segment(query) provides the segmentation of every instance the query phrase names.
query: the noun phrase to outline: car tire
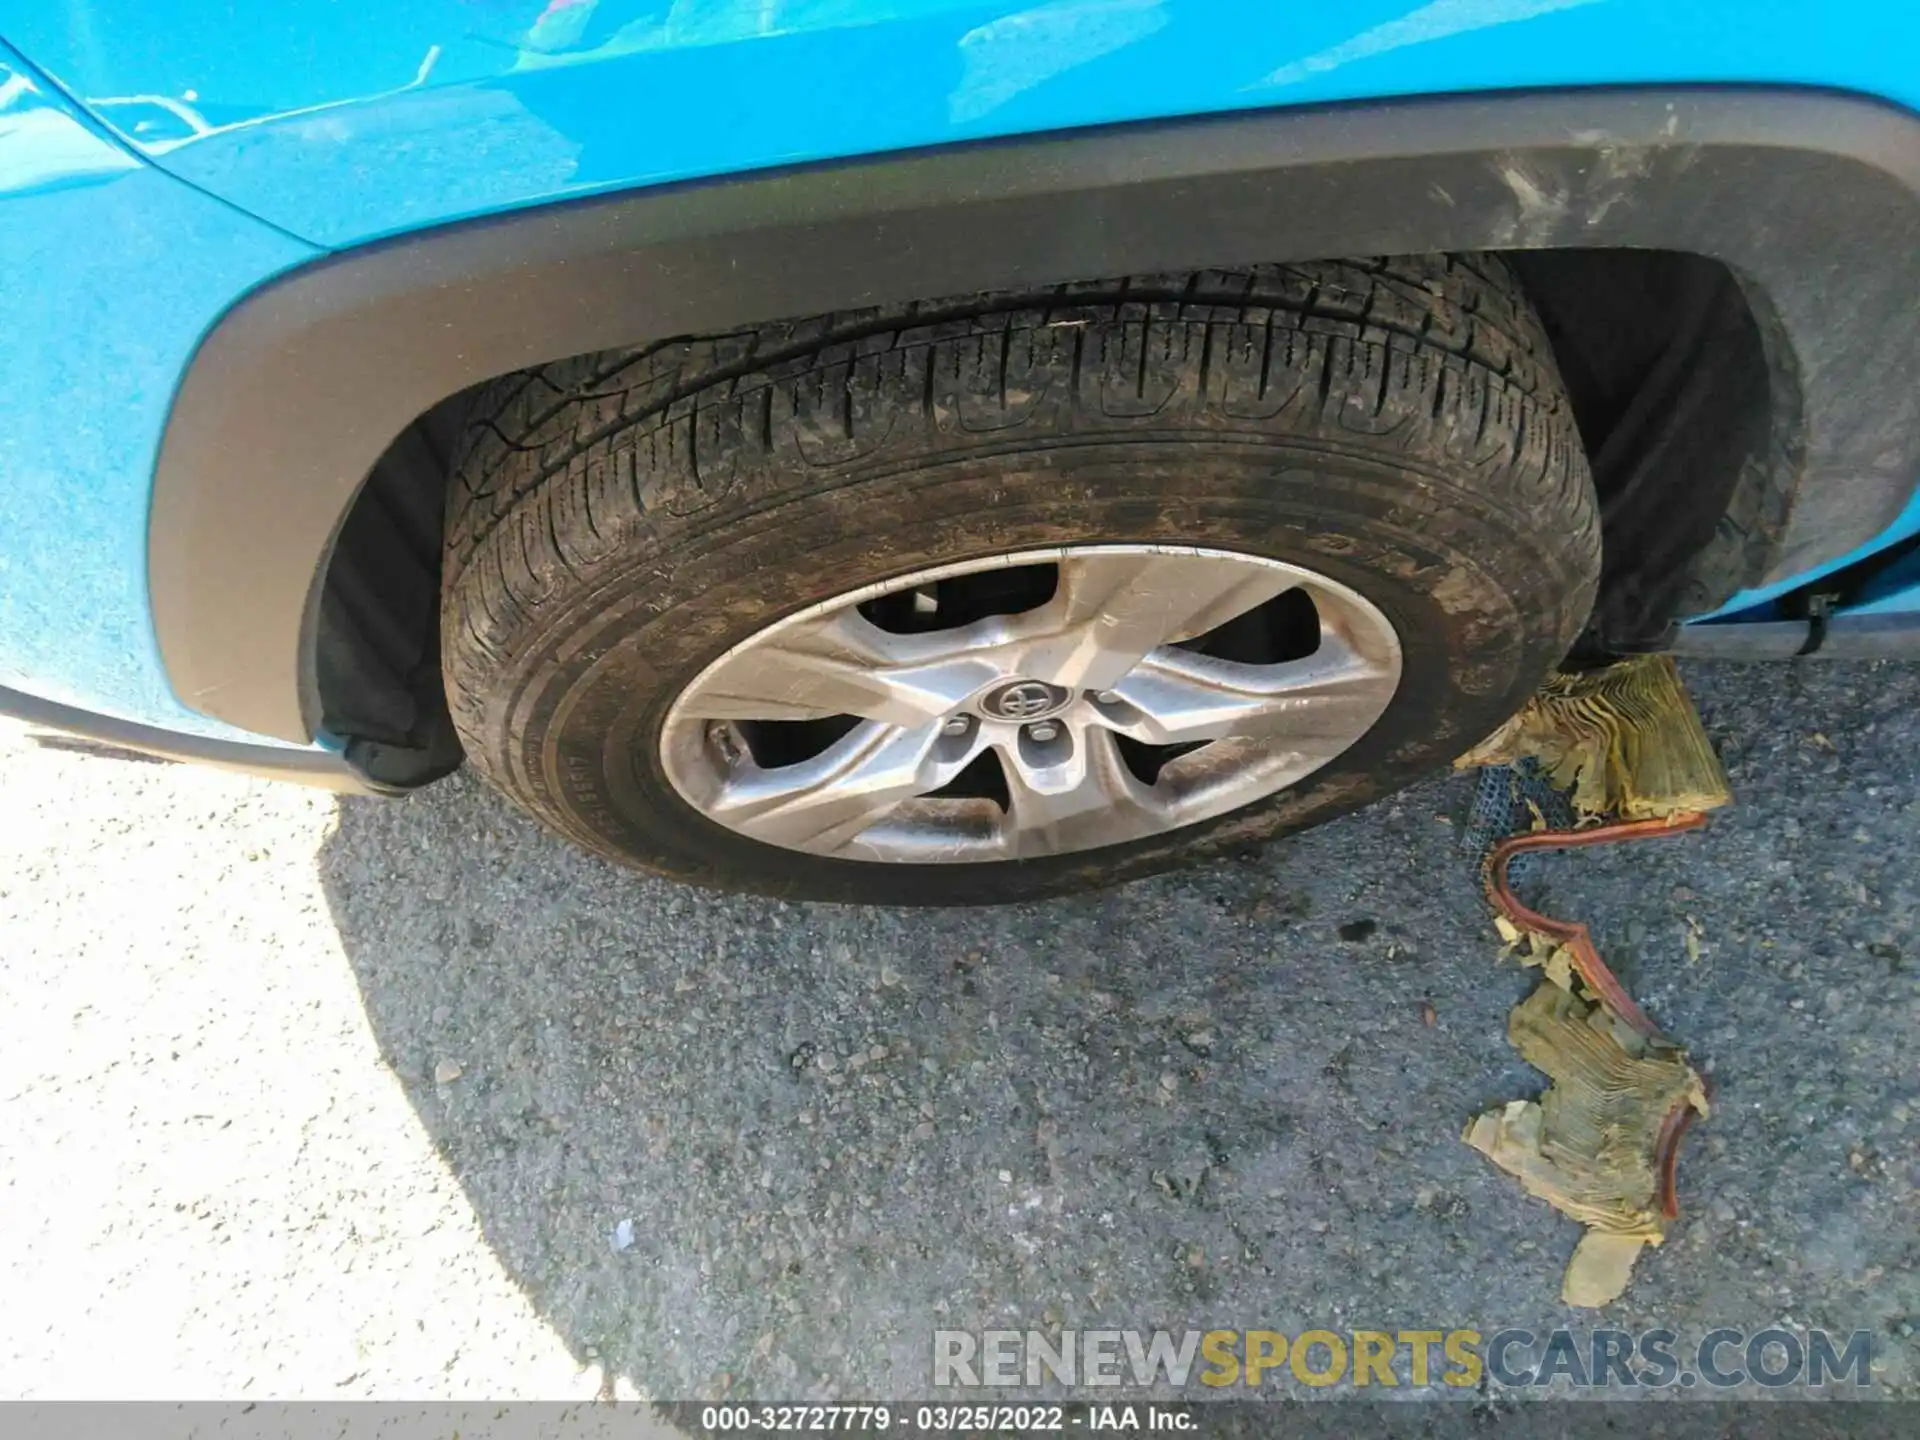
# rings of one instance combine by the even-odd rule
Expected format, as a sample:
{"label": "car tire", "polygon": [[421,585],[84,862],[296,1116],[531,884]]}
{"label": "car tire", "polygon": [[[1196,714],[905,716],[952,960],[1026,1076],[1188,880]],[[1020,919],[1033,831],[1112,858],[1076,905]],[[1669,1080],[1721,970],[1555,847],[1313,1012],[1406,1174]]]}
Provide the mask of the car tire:
{"label": "car tire", "polygon": [[[1129,879],[1333,817],[1399,788],[1461,753],[1507,718],[1568,650],[1591,611],[1600,561],[1597,511],[1584,451],[1545,336],[1512,274],[1496,257],[1471,255],[1322,262],[1094,282],[841,314],[570,359],[506,377],[476,393],[450,488],[444,559],[443,653],[451,710],[471,762],[488,780],[560,834],[616,861],[706,886],[800,899],[898,904],[969,904],[1033,899]],[[1362,734],[1311,773],[1225,812],[1103,844],[973,863],[857,858],[770,843],[715,819],[669,769],[675,699],[769,627],[901,577],[1051,553],[1061,547],[1177,548],[1296,567],[1388,622],[1400,650],[1391,698]]]}

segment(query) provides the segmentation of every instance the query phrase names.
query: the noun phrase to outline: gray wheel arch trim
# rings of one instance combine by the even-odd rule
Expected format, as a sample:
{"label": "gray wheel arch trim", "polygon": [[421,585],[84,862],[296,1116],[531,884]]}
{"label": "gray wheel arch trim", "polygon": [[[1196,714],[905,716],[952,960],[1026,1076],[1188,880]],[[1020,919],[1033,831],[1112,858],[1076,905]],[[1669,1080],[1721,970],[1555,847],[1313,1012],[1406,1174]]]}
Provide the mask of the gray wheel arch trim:
{"label": "gray wheel arch trim", "polygon": [[1820,91],[1688,88],[1497,94],[1239,114],[909,153],[563,203],[406,236],[313,263],[249,294],[205,337],[180,385],[155,472],[149,535],[149,592],[163,663],[183,704],[253,732],[304,743],[317,725],[312,636],[319,589],[337,529],[378,456],[419,414],[475,382],[534,363],[654,338],[877,303],[1069,279],[1271,261],[1445,250],[1618,246],[1689,251],[1727,262],[1745,285],[1769,347],[1774,386],[1774,455],[1794,504],[1770,573],[1783,577],[1870,540],[1902,509],[1920,472],[1920,331],[1908,309],[1920,292],[1920,118],[1877,102]]}
{"label": "gray wheel arch trim", "polygon": [[386,785],[371,779],[342,756],[329,751],[230,741],[165,730],[77,708],[0,686],[0,716],[34,728],[79,738],[109,750],[231,771],[262,778],[291,782],[348,794],[391,795],[403,793],[405,787]]}

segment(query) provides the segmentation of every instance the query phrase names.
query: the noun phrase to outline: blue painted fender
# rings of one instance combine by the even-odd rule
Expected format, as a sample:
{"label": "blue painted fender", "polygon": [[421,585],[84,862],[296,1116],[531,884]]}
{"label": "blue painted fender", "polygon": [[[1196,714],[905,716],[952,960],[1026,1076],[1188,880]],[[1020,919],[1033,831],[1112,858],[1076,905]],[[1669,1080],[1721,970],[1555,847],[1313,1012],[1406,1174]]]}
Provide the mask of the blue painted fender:
{"label": "blue painted fender", "polygon": [[1239,109],[1478,90],[1677,83],[1779,84],[1848,90],[1920,106],[1920,8],[1902,0],[1360,0],[1336,6],[1287,0],[443,0],[397,0],[375,7],[316,0],[66,0],[14,8],[0,32],[153,162],[313,243],[333,248],[432,224],[566,197],[921,146]]}
{"label": "blue painted fender", "polygon": [[[303,0],[55,0],[15,4],[1,10],[0,115],[0,395],[0,684],[155,725],[218,735],[233,732],[171,689],[153,636],[145,563],[152,477],[172,398],[202,336],[249,291],[324,254],[428,227],[558,200],[821,160],[1098,125],[1323,102],[1477,90],[1635,84],[1770,84],[1838,89],[1920,109],[1920,7],[1893,0],[1366,0],[1335,7],[1253,0],[525,0],[394,0],[377,8]],[[1920,504],[1874,545],[1920,530]]]}

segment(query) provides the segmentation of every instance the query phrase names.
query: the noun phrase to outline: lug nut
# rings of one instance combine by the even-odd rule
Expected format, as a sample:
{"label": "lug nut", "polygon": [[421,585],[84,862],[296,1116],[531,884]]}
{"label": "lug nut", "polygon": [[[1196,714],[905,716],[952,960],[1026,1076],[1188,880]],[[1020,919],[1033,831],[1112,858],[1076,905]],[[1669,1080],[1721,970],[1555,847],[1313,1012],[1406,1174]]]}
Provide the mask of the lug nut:
{"label": "lug nut", "polygon": [[1120,703],[1122,699],[1118,692],[1111,690],[1100,690],[1094,697],[1099,703],[1109,705]]}
{"label": "lug nut", "polygon": [[1058,725],[1051,721],[1040,721],[1027,726],[1027,734],[1029,738],[1038,743],[1046,743],[1055,740],[1060,733]]}
{"label": "lug nut", "polygon": [[709,741],[719,752],[722,759],[729,765],[737,764],[742,757],[742,746],[731,722],[715,721],[708,724],[706,734]]}
{"label": "lug nut", "polygon": [[965,716],[955,716],[945,721],[942,728],[945,735],[952,736],[961,736],[967,734],[971,727],[970,719]]}

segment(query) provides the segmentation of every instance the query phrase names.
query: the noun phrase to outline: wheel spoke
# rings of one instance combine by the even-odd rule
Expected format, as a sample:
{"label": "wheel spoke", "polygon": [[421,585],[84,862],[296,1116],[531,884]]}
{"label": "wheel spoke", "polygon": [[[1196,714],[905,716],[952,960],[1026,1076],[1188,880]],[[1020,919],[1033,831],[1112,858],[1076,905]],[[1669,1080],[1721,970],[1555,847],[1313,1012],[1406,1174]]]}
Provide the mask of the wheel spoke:
{"label": "wheel spoke", "polygon": [[[1085,851],[1153,836],[1224,813],[1299,780],[1344,751],[1380,718],[1399,684],[1402,656],[1390,622],[1363,597],[1324,575],[1258,557],[1169,545],[1094,544],[1010,554],[960,567],[942,567],[853,591],[767,627],[702,671],[672,705],[661,738],[661,759],[678,794],[716,823],[765,844],[842,859],[917,864],[1001,861]],[[1319,643],[1312,656],[1266,665],[1223,659],[1181,647],[1298,587],[1319,617]],[[1015,610],[1033,577],[1007,582],[989,572],[1014,565],[1056,565],[1058,582],[1046,602]],[[1233,653],[1256,655],[1265,627],[1252,623],[1232,631]],[[987,746],[1006,781],[1003,806],[983,780]],[[814,732],[746,723],[839,720]],[[901,608],[895,592],[925,587],[928,603]],[[1175,747],[1142,767],[1134,745]],[[1289,630],[1306,615],[1304,605],[1284,616]]]}
{"label": "wheel spoke", "polygon": [[688,701],[688,714],[703,720],[809,720],[847,714],[906,728],[922,726],[950,710],[979,683],[969,668],[937,663],[899,664],[893,637],[850,609],[776,632],[764,641],[731,654],[705,675]]}
{"label": "wheel spoke", "polygon": [[1023,858],[1058,853],[1135,838],[1154,832],[1164,822],[1150,790],[1128,771],[1110,732],[1090,727],[1046,745],[1036,745],[1023,739],[1001,747],[1010,801],[1007,821],[1013,854]]}
{"label": "wheel spoke", "polygon": [[1174,648],[1156,651],[1112,688],[1119,703],[1103,707],[1103,718],[1118,732],[1150,744],[1186,744],[1230,737],[1277,740],[1308,758],[1329,759],[1351,744],[1385,707],[1397,682],[1394,672],[1328,635],[1313,656],[1268,667],[1242,664]]}
{"label": "wheel spoke", "polygon": [[866,721],[817,755],[795,764],[765,769],[744,760],[731,770],[708,809],[714,819],[761,840],[817,853],[833,853],[903,802],[945,785],[959,773],[980,748],[979,736],[951,737],[931,725],[909,730]]}
{"label": "wheel spoke", "polygon": [[1104,689],[1112,686],[1154,648],[1200,635],[1294,587],[1296,580],[1288,572],[1251,565],[1224,564],[1216,557],[1145,550],[1109,554],[1095,551],[1069,556],[1059,561],[1059,589],[1050,603],[1033,612],[1027,628],[1033,634],[1020,661],[1023,672],[1067,688]]}

